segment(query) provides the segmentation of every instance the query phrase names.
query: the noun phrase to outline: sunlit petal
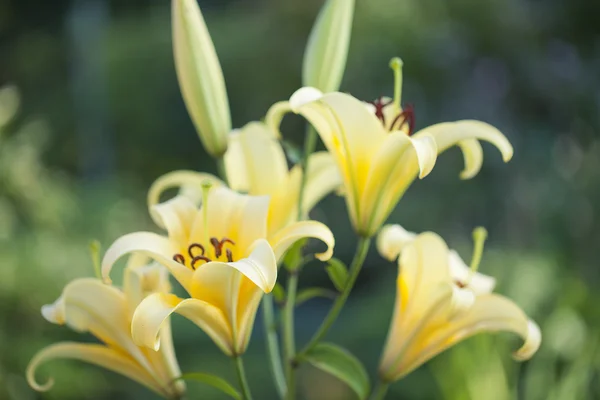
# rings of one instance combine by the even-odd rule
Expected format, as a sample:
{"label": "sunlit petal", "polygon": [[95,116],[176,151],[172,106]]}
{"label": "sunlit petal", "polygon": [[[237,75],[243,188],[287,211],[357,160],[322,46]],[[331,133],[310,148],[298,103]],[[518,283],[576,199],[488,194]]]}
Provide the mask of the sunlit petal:
{"label": "sunlit petal", "polygon": [[[149,294],[158,292],[167,293],[172,289],[169,281],[169,274],[167,269],[160,265],[155,263],[138,267],[133,267],[128,263],[124,273],[123,286],[123,290],[129,304],[130,309],[132,313],[140,302]],[[131,256],[130,259],[135,257]]]}
{"label": "sunlit petal", "polygon": [[132,359],[123,353],[99,344],[84,344],[68,342],[64,342],[51,345],[38,352],[30,362],[27,368],[26,374],[29,385],[37,391],[48,391],[53,385],[54,381],[51,377],[45,384],[39,384],[35,377],[37,369],[44,363],[57,359],[71,359],[78,360],[93,364],[126,376],[162,395],[168,397],[169,393],[166,389],[160,386],[149,374],[149,373]]}
{"label": "sunlit petal", "polygon": [[449,265],[452,276],[454,280],[466,286],[477,295],[489,293],[493,291],[496,282],[494,278],[478,272],[474,272],[467,266],[455,250],[449,250]]}
{"label": "sunlit petal", "polygon": [[464,160],[464,169],[460,173],[460,178],[465,180],[470,179],[477,175],[481,168],[483,161],[483,150],[480,143],[477,139],[465,139],[457,143],[462,152]]}
{"label": "sunlit petal", "polygon": [[268,111],[265,117],[265,122],[271,129],[275,137],[279,138],[281,137],[280,128],[281,122],[284,116],[288,113],[292,111],[289,101],[280,101],[271,106]]}
{"label": "sunlit petal", "polygon": [[313,221],[302,221],[293,224],[285,228],[269,239],[277,260],[281,259],[289,247],[299,240],[305,238],[314,238],[323,241],[327,246],[327,251],[315,255],[320,261],[326,261],[332,257],[335,241],[334,237],[330,229],[325,225],[319,222]]}
{"label": "sunlit petal", "polygon": [[343,183],[339,170],[332,156],[327,152],[317,152],[312,154],[309,158],[307,175],[302,208],[305,210],[310,210],[324,197],[340,187]]}
{"label": "sunlit petal", "polygon": [[149,296],[140,303],[133,316],[131,327],[131,332],[133,339],[137,344],[158,350],[161,344],[159,334],[164,323],[172,313],[177,313],[185,317],[205,331],[226,354],[231,354],[231,329],[220,309],[209,303],[193,298],[181,299],[171,294],[157,293]]}

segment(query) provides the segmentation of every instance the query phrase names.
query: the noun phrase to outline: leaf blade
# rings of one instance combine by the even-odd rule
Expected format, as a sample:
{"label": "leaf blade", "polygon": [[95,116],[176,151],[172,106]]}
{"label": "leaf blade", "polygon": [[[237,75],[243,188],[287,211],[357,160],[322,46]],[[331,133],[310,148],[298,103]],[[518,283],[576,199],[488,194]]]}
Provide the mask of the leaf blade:
{"label": "leaf blade", "polygon": [[195,381],[200,382],[218,389],[224,393],[237,400],[241,400],[241,396],[239,392],[228,382],[224,379],[218,376],[212,374],[201,372],[189,372],[181,375],[177,380],[181,379],[186,380],[191,380]]}
{"label": "leaf blade", "polygon": [[360,361],[353,355],[345,349],[330,343],[320,343],[303,356],[303,359],[318,368],[336,377],[345,383],[358,395],[361,400],[368,398],[370,391],[370,383],[366,370]]}

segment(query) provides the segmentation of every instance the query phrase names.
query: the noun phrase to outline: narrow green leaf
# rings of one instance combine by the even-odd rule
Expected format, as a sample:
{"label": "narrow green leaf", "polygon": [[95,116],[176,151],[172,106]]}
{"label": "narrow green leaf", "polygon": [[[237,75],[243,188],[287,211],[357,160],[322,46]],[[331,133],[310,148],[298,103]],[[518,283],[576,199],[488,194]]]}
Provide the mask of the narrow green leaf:
{"label": "narrow green leaf", "polygon": [[337,296],[337,293],[331,290],[323,288],[314,287],[312,288],[308,288],[301,290],[298,294],[296,298],[296,307],[307,301],[313,298],[318,297],[333,299]]}
{"label": "narrow green leaf", "polygon": [[302,254],[302,250],[306,243],[308,239],[301,239],[292,245],[286,253],[283,259],[283,263],[286,268],[290,271],[295,271],[302,262],[303,259]]}
{"label": "narrow green leaf", "polygon": [[237,400],[241,400],[241,396],[239,392],[229,383],[224,379],[218,376],[202,372],[192,372],[190,373],[186,373],[182,375],[176,379],[190,380],[197,381],[208,385],[220,390],[231,397]]}
{"label": "narrow green leaf", "polygon": [[341,292],[345,288],[348,277],[348,270],[346,266],[343,262],[337,259],[333,258],[328,261],[329,263],[326,270],[330,278],[337,290]]}
{"label": "narrow green leaf", "polygon": [[358,395],[359,399],[366,399],[370,392],[370,384],[367,372],[361,362],[353,355],[346,350],[336,345],[329,343],[320,343],[307,353],[303,358],[314,366],[336,377],[344,382]]}
{"label": "narrow green leaf", "polygon": [[279,304],[280,304],[284,303],[286,295],[285,290],[282,285],[278,282],[277,282],[274,287],[271,293],[272,294],[275,301]]}

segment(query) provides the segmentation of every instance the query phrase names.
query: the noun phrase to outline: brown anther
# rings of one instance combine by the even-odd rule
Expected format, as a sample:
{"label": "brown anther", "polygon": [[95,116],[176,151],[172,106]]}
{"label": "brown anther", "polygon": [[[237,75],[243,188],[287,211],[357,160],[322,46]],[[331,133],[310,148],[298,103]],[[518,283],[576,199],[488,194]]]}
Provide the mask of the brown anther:
{"label": "brown anther", "polygon": [[396,117],[390,126],[391,130],[398,121],[401,121],[398,127],[400,129],[405,123],[408,124],[408,136],[412,135],[414,131],[415,125],[415,117],[414,106],[411,104],[407,104],[404,108],[402,112]]}
{"label": "brown anther", "polygon": [[232,251],[230,249],[226,249],[226,254],[228,263],[229,262],[233,262],[233,260]]}
{"label": "brown anther", "polygon": [[466,287],[468,285],[466,284],[461,281],[457,280],[454,281],[454,282],[458,287],[462,289]]}
{"label": "brown anther", "polygon": [[372,102],[368,102],[371,104],[375,107],[375,115],[382,123],[385,127],[385,117],[383,111],[384,108],[393,102],[392,100],[386,103],[383,102],[383,97],[381,97]]}
{"label": "brown anther", "polygon": [[225,243],[229,243],[235,246],[235,242],[230,239],[226,237],[223,237],[220,241],[216,238],[211,236],[210,241],[211,245],[212,244],[215,249],[215,254],[216,258],[218,258],[222,255],[223,247]]}
{"label": "brown anther", "polygon": [[190,257],[194,258],[195,256],[193,252],[194,249],[197,248],[201,250],[201,255],[204,255],[205,253],[205,247],[198,243],[192,243],[188,248],[188,253],[190,256]]}
{"label": "brown anther", "polygon": [[173,256],[173,260],[181,264],[185,265],[185,259],[183,255],[178,253]]}
{"label": "brown anther", "polygon": [[210,243],[211,243],[215,250],[215,257],[218,258],[221,256],[222,252],[222,245],[220,241],[216,238],[215,237],[211,237],[210,239]]}
{"label": "brown anther", "polygon": [[191,266],[193,270],[195,270],[197,266],[195,265],[200,261],[204,261],[207,263],[212,261],[207,257],[202,255],[198,255],[200,256],[195,256],[191,261]]}

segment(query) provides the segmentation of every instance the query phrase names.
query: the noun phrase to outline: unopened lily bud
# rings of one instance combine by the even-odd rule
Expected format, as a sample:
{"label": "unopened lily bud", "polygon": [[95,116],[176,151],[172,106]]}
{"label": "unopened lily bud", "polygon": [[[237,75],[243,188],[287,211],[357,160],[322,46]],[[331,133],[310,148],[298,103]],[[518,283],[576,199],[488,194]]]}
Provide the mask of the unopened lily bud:
{"label": "unopened lily bud", "polygon": [[320,12],[312,29],[304,56],[303,71],[303,85],[314,87],[326,93],[338,90],[344,73],[350,40],[355,0],[327,0]]}
{"label": "unopened lily bud", "polygon": [[218,157],[222,156],[227,148],[227,136],[231,129],[231,120],[228,99],[224,80],[220,64],[204,20],[196,0],[172,0],[173,42],[176,71],[181,91],[188,111],[205,149],[213,156]]}

